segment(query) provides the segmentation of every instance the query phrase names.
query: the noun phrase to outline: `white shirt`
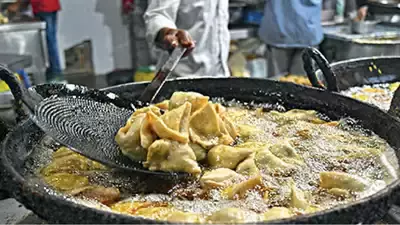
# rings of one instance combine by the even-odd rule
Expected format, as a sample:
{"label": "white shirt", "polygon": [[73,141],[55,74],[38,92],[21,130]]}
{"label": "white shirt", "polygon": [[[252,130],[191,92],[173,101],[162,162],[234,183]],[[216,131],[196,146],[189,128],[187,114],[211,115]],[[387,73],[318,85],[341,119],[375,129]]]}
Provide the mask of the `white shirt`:
{"label": "white shirt", "polygon": [[[228,27],[229,17],[229,13],[228,8],[229,0],[149,0],[147,9],[144,15],[146,27],[146,36],[151,46],[154,47],[154,42],[159,30],[165,27],[186,30],[196,42],[196,47],[190,55],[182,59],[174,71],[177,76],[229,76],[228,61],[230,38]],[[164,57],[159,57],[159,64],[165,62],[167,54],[165,52]]]}

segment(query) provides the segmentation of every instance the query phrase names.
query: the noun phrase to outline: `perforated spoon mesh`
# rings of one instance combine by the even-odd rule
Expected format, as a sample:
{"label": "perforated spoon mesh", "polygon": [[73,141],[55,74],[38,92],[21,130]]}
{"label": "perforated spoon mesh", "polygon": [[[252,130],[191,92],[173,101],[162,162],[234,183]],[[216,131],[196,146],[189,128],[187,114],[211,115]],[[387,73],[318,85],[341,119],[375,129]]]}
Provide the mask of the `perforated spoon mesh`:
{"label": "perforated spoon mesh", "polygon": [[92,156],[96,156],[95,160],[109,164],[110,161],[115,161],[116,165],[121,163],[125,168],[124,162],[120,162],[122,157],[114,140],[115,135],[120,127],[122,127],[132,112],[128,110],[119,108],[111,104],[97,102],[82,98],[69,96],[59,97],[54,96],[41,101],[35,108],[35,112],[32,118],[36,124],[53,137],[57,141],[64,144],[85,155]]}
{"label": "perforated spoon mesh", "polygon": [[124,126],[133,111],[115,106],[114,104],[95,101],[92,99],[80,96],[52,96],[43,100],[35,106],[35,114],[31,117],[37,125],[54,139],[62,144],[87,157],[111,167],[115,167],[127,170],[137,171],[155,174],[165,175],[165,173],[149,171],[143,167],[141,162],[136,162],[131,160],[122,154],[115,140],[115,136],[119,129]]}

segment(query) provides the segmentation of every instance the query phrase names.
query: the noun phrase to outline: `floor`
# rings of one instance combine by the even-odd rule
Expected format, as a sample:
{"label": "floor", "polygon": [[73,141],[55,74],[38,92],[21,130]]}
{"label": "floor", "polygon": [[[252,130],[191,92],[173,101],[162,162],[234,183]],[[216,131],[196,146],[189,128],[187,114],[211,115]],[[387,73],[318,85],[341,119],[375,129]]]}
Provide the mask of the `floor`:
{"label": "floor", "polygon": [[45,224],[46,222],[38,217],[18,202],[13,199],[8,199],[0,201],[0,224]]}

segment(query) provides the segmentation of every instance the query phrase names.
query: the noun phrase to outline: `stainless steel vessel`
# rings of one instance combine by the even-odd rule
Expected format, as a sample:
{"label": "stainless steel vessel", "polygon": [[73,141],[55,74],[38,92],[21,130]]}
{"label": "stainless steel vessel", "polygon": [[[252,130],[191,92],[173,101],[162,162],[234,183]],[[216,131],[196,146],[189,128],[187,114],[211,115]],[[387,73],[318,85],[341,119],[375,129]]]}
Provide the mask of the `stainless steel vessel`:
{"label": "stainless steel vessel", "polygon": [[351,31],[351,27],[347,24],[343,24],[324,27],[325,41],[321,44],[321,48],[328,60],[332,62],[354,58],[376,56],[383,56],[400,55],[400,27],[383,23],[376,25],[374,32],[367,34],[353,34]]}
{"label": "stainless steel vessel", "polygon": [[45,82],[45,74],[48,63],[48,59],[46,39],[45,30],[46,26],[44,22],[23,22],[19,23],[0,24],[0,48],[2,53],[8,53],[22,55],[32,55],[32,66],[26,69],[28,72],[33,74],[33,82],[37,84]]}
{"label": "stainless steel vessel", "polygon": [[350,25],[352,33],[359,34],[369,34],[374,32],[376,28],[376,25],[380,22],[378,21],[355,21],[351,20],[350,23]]}

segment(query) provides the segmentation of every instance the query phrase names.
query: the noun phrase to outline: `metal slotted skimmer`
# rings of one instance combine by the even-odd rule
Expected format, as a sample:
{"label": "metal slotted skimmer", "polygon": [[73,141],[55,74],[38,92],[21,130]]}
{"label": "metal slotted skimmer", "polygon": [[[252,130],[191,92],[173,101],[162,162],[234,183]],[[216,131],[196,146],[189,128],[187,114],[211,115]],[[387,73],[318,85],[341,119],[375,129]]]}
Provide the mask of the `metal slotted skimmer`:
{"label": "metal slotted skimmer", "polygon": [[71,148],[75,151],[92,159],[112,167],[121,167],[128,169],[136,170],[141,167],[140,162],[133,162],[123,155],[118,148],[114,138],[119,128],[124,126],[129,117],[135,111],[124,108],[121,108],[111,103],[102,102],[98,102],[83,96],[52,96],[40,102],[34,109],[34,114],[30,117],[40,128],[57,141]]}
{"label": "metal slotted skimmer", "polygon": [[[124,126],[128,119],[135,110],[135,106],[130,102],[121,98],[113,93],[91,89],[80,86],[68,84],[62,86],[52,93],[50,97],[45,98],[33,89],[27,90],[21,87],[12,72],[3,67],[0,70],[0,78],[9,83],[10,88],[14,95],[17,103],[21,105],[24,103],[28,108],[30,112],[30,117],[35,123],[39,127],[48,135],[60,143],[87,157],[110,167],[126,170],[158,175],[173,175],[174,177],[187,174],[181,173],[171,173],[154,171],[150,171],[143,167],[142,163],[133,161],[122,154],[114,138],[119,129]],[[165,64],[156,75],[154,79],[139,98],[139,102],[151,103],[155,96],[159,91],[168,76],[175,67],[186,50],[181,48],[176,48],[172,53],[170,57]]]}

